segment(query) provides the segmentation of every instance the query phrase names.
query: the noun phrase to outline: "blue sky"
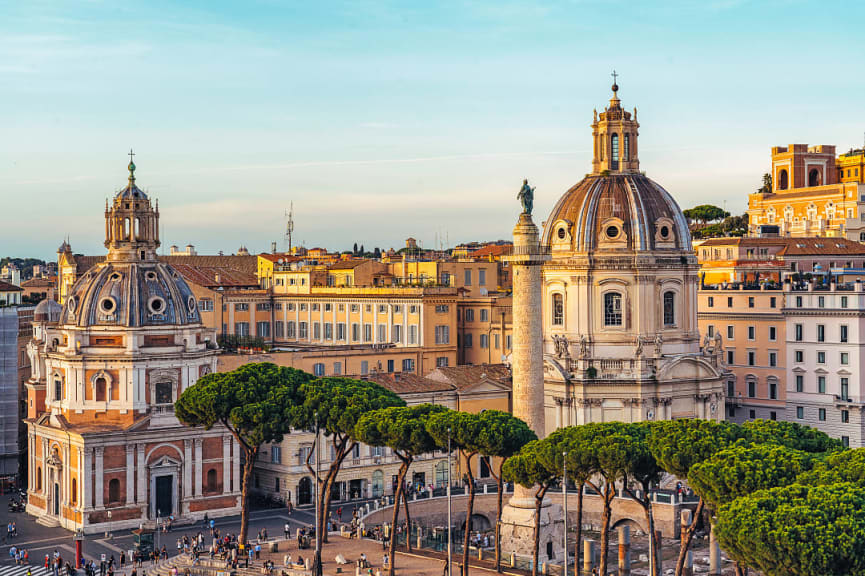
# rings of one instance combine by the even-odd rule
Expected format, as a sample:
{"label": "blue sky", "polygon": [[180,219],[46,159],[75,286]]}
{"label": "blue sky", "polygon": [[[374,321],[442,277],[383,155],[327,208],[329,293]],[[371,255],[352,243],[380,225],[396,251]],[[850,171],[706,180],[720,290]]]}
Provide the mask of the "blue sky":
{"label": "blue sky", "polygon": [[201,252],[233,251],[242,243],[254,251],[268,250],[272,240],[282,240],[283,212],[294,201],[297,242],[336,249],[352,245],[399,247],[409,235],[432,247],[439,234],[455,242],[508,237],[519,209],[515,196],[524,176],[536,187],[536,220],[543,220],[560,195],[590,170],[590,127],[593,107],[601,109],[609,99],[610,71],[617,69],[623,106],[639,108],[641,166],[686,206],[712,201],[740,213],[769,163],[769,147],[794,142],[861,147],[863,139],[862,2],[728,0],[645,2],[322,2],[0,1],[0,255],[52,257],[66,233],[77,252],[102,254],[104,200],[125,184],[128,148],[135,147],[139,184],[160,201],[165,245],[194,243]]}

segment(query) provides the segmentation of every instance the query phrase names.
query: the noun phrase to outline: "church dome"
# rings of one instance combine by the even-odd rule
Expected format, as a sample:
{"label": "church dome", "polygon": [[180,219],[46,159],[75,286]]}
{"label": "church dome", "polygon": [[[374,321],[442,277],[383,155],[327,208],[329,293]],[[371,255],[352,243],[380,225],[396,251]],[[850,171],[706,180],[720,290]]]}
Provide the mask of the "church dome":
{"label": "church dome", "polygon": [[90,270],[75,283],[67,298],[62,322],[68,325],[118,327],[135,327],[195,324],[201,322],[196,300],[189,286],[173,268],[160,262],[135,263],[131,262],[105,262]]}
{"label": "church dome", "polygon": [[41,323],[55,323],[59,321],[62,311],[61,305],[52,299],[44,299],[38,303],[34,310],[33,317],[34,322]]}
{"label": "church dome", "polygon": [[558,249],[581,252],[606,249],[638,251],[659,250],[691,250],[691,241],[686,220],[679,206],[669,193],[658,184],[641,173],[591,174],[565,193],[556,204],[545,224],[542,242],[554,250]]}
{"label": "church dome", "polygon": [[599,114],[595,111],[592,125],[593,147],[593,171],[560,198],[544,225],[543,244],[551,249],[553,259],[558,254],[568,257],[571,252],[605,251],[691,251],[691,240],[686,220],[680,208],[669,193],[640,171],[638,152],[639,126],[636,107],[632,112],[624,110],[618,97],[619,85],[613,84],[613,95],[604,111]]}

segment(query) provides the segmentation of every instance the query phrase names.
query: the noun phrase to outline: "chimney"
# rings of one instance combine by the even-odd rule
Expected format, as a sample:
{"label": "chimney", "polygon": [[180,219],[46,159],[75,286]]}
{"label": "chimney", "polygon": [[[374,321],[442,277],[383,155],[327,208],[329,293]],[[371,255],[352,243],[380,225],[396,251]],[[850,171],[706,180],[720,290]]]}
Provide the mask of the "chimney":
{"label": "chimney", "polygon": [[271,252],[272,254],[276,254],[277,252],[277,242],[273,241],[272,243],[271,241]]}

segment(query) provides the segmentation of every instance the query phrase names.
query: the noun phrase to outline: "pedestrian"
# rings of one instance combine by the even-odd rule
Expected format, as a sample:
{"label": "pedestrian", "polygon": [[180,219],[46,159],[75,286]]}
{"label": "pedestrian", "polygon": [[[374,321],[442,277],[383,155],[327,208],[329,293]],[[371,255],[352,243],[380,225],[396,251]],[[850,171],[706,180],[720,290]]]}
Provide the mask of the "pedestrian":
{"label": "pedestrian", "polygon": [[284,526],[284,537],[287,541],[288,540],[290,533],[290,526],[288,522],[286,522]]}

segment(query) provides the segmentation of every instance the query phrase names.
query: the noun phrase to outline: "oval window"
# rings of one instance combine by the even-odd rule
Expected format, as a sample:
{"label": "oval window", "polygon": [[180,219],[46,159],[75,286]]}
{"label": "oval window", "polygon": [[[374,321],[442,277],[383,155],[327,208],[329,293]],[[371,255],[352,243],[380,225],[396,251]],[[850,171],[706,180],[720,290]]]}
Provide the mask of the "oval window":
{"label": "oval window", "polygon": [[670,233],[669,228],[669,227],[665,225],[660,228],[660,233],[662,238],[668,238]]}
{"label": "oval window", "polygon": [[99,302],[100,309],[103,313],[108,314],[113,314],[116,309],[116,303],[112,297],[105,297]]}
{"label": "oval window", "polygon": [[606,235],[610,238],[615,238],[618,236],[619,232],[618,228],[616,226],[610,225],[606,230]]}
{"label": "oval window", "polygon": [[187,302],[188,309],[191,314],[194,314],[196,309],[196,302],[194,296],[189,296]]}
{"label": "oval window", "polygon": [[149,301],[149,306],[151,313],[156,314],[160,314],[164,312],[165,306],[165,301],[160,297],[154,297]]}
{"label": "oval window", "polygon": [[566,235],[566,231],[564,227],[562,227],[558,229],[558,238],[562,240],[565,239]]}
{"label": "oval window", "polygon": [[70,297],[67,302],[67,305],[70,312],[74,312],[76,308],[77,304],[76,298],[74,297]]}
{"label": "oval window", "polygon": [[116,281],[120,280],[121,277],[120,274],[115,272],[116,273],[112,273],[109,279],[112,281]]}

